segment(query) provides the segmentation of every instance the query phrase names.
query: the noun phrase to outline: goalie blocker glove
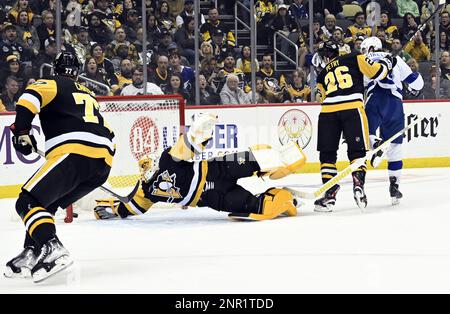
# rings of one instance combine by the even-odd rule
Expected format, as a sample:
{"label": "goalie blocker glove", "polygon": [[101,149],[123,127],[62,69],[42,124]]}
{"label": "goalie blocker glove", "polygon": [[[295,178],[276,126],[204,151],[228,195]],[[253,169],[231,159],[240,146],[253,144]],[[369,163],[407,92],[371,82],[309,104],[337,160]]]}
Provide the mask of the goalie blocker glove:
{"label": "goalie blocker glove", "polygon": [[31,154],[32,152],[36,152],[37,150],[37,142],[33,134],[31,129],[19,130],[17,130],[15,124],[13,123],[10,127],[11,132],[13,133],[12,142],[15,149],[17,151],[26,156]]}

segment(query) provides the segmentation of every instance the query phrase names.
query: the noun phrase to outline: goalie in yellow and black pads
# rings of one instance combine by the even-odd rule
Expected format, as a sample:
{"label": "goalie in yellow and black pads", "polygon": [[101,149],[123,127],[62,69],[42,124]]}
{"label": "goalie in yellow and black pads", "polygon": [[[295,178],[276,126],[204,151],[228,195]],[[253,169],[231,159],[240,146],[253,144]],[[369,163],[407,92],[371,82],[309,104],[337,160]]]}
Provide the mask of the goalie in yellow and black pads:
{"label": "goalie in yellow and black pads", "polygon": [[129,203],[122,203],[115,199],[99,200],[94,210],[97,219],[124,218],[133,215],[140,215],[146,213],[155,203],[162,202],[194,207],[209,207],[218,211],[225,211],[230,213],[230,218],[239,219],[264,220],[276,218],[281,215],[296,216],[297,212],[296,202],[291,193],[283,189],[272,188],[261,194],[255,196],[237,183],[238,179],[252,176],[256,174],[274,179],[278,179],[297,171],[305,164],[306,158],[301,149],[296,142],[285,145],[280,150],[276,150],[267,145],[254,146],[247,151],[226,155],[208,160],[198,161],[193,161],[193,157],[201,152],[212,137],[217,117],[213,115],[204,114],[196,116],[193,123],[188,132],[180,137],[174,146],[164,151],[156,162],[157,158],[145,157],[139,162],[141,173],[141,185],[137,192]]}

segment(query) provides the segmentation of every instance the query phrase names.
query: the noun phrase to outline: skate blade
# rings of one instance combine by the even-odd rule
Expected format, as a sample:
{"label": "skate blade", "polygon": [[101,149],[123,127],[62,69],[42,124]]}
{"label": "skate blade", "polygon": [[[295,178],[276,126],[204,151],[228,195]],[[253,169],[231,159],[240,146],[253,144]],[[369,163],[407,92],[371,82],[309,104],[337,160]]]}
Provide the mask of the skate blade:
{"label": "skate blade", "polygon": [[44,268],[40,269],[33,274],[33,282],[36,283],[40,283],[52,277],[58,273],[66,269],[72,265],[73,264],[73,260],[71,260],[69,256],[64,256],[55,261],[56,264],[50,272],[47,272]]}
{"label": "skate blade", "polygon": [[332,206],[328,206],[324,207],[320,206],[316,206],[314,209],[314,212],[323,213],[328,213],[333,212]]}
{"label": "skate blade", "polygon": [[367,206],[367,201],[365,201],[363,200],[364,196],[362,193],[358,192],[356,192],[354,198],[357,205],[361,210],[365,209]]}
{"label": "skate blade", "polygon": [[4,277],[10,279],[29,279],[32,277],[31,274],[31,270],[27,268],[21,268],[21,272],[19,273],[15,273],[10,267],[6,267],[5,271],[4,272]]}
{"label": "skate blade", "polygon": [[396,197],[392,197],[391,199],[392,205],[393,206],[399,205],[400,203],[400,199]]}

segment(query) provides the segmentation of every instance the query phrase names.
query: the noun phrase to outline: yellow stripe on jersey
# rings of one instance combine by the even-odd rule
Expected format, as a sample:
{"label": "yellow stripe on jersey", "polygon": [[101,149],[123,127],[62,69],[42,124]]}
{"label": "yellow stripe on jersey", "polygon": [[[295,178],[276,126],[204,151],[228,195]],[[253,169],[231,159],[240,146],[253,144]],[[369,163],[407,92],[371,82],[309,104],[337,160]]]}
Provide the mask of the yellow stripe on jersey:
{"label": "yellow stripe on jersey", "polygon": [[37,212],[38,211],[45,211],[45,208],[41,207],[36,207],[32,209],[22,218],[23,222],[26,222],[30,216]]}
{"label": "yellow stripe on jersey", "polygon": [[27,181],[23,187],[23,189],[29,192],[33,189],[33,188],[49,171],[66,157],[65,155],[61,154],[62,155],[54,156],[50,156],[52,157],[47,156],[47,160],[45,164]]}
{"label": "yellow stripe on jersey", "polygon": [[322,105],[322,109],[321,112],[324,113],[328,113],[340,111],[344,110],[355,109],[363,108],[363,102],[359,101],[354,101],[356,102],[351,102],[333,105]]}
{"label": "yellow stripe on jersey", "polygon": [[37,93],[41,96],[42,101],[41,102],[41,108],[43,108],[47,105],[56,97],[57,93],[57,85],[55,80],[46,80],[40,79],[42,80],[39,80],[27,87],[26,91],[31,90]]}
{"label": "yellow stripe on jersey", "polygon": [[318,83],[317,86],[318,93],[317,96],[317,101],[319,102],[323,102],[325,100],[326,96],[326,91],[322,84],[320,83]]}
{"label": "yellow stripe on jersey", "polygon": [[148,211],[148,209],[155,203],[151,202],[148,198],[146,198],[143,190],[141,185],[137,192],[136,193],[133,198],[133,200],[143,211],[144,212]]}
{"label": "yellow stripe on jersey", "polygon": [[201,163],[202,171],[202,176],[196,192],[195,196],[193,200],[189,205],[194,207],[198,205],[197,204],[203,191],[206,181],[208,169],[208,162],[205,160],[204,159]]}
{"label": "yellow stripe on jersey", "polygon": [[369,144],[370,140],[368,119],[365,110],[362,108],[358,108],[362,121],[363,131],[364,139],[366,150],[368,150],[370,149]]}
{"label": "yellow stripe on jersey", "polygon": [[67,154],[76,154],[92,158],[99,159],[104,159],[107,164],[112,168],[113,157],[110,153],[107,148],[93,147],[87,146],[87,145],[71,143],[72,144],[64,144],[52,150],[46,157],[47,159],[51,159],[57,156]]}
{"label": "yellow stripe on jersey", "polygon": [[387,76],[388,72],[385,66],[382,66],[381,64],[373,62],[364,55],[357,55],[357,58],[358,66],[361,72],[366,76],[371,79],[381,80],[385,78]]}
{"label": "yellow stripe on jersey", "polygon": [[20,98],[16,104],[16,106],[22,106],[26,108],[35,115],[39,113],[39,112],[34,104],[27,100]]}

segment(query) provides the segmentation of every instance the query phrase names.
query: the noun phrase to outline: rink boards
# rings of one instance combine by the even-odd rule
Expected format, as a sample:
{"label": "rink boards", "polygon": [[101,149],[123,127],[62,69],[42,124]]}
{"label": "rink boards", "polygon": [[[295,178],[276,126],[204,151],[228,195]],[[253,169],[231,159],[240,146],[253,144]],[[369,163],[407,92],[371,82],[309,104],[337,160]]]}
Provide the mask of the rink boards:
{"label": "rink boards", "polygon": [[[308,157],[308,163],[302,172],[319,172],[319,156],[316,150],[317,142],[317,123],[320,105],[309,103],[294,104],[227,106],[196,106],[188,107],[185,112],[186,124],[190,124],[191,116],[198,112],[209,112],[219,115],[219,122],[216,126],[214,137],[201,157],[208,158],[219,155],[244,150],[255,144],[269,144],[276,147],[293,140],[298,140]],[[435,167],[450,167],[450,100],[439,100],[435,101],[410,101],[405,104],[405,116],[407,124],[417,118],[421,121],[405,136],[404,155],[405,167],[412,168]],[[26,157],[16,153],[12,146],[9,125],[14,122],[15,115],[0,115],[0,198],[13,197],[18,193],[21,184],[42,165],[43,160],[34,154]],[[175,127],[167,123],[167,118],[149,117],[153,122],[150,129],[135,130],[136,121],[146,116],[143,112],[138,115],[130,115],[126,118],[105,114],[105,118],[113,130],[115,125],[120,125],[120,138],[117,144],[124,146],[131,156],[138,156],[141,152],[132,151],[138,149],[151,150],[155,149],[155,143],[159,143],[158,151],[173,143]],[[33,126],[39,147],[43,147],[44,139],[42,135],[39,120],[35,118]],[[339,166],[343,167],[347,162],[346,145],[342,144],[338,156]],[[164,120],[164,125],[159,124],[158,120]],[[141,137],[136,139],[137,134]]]}

